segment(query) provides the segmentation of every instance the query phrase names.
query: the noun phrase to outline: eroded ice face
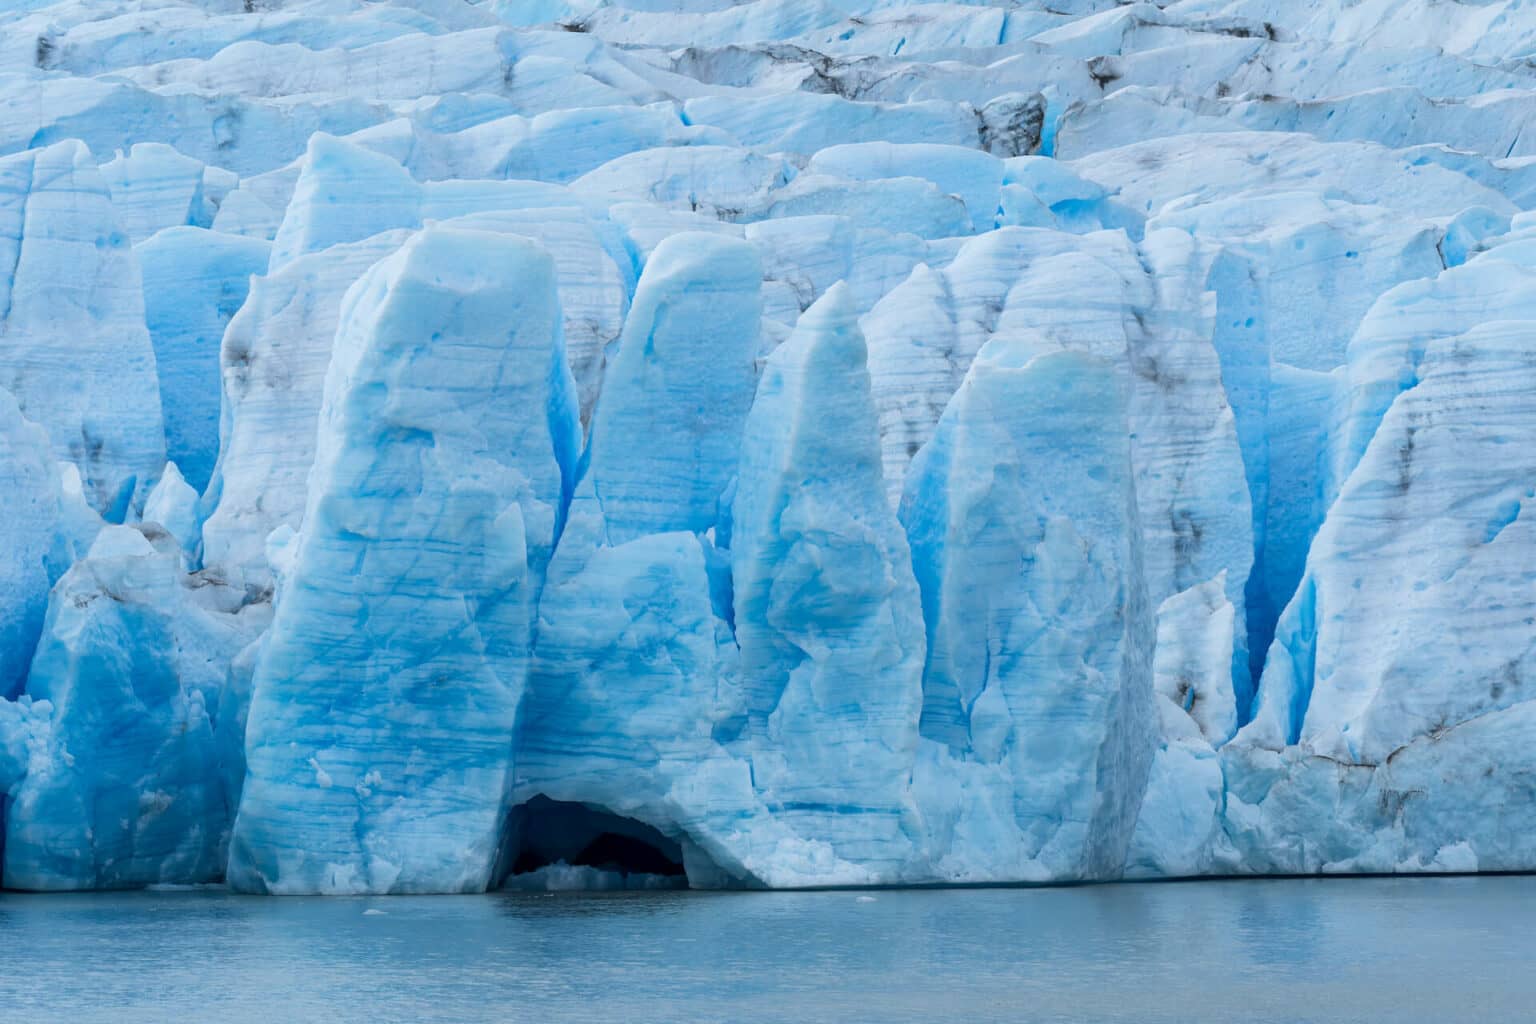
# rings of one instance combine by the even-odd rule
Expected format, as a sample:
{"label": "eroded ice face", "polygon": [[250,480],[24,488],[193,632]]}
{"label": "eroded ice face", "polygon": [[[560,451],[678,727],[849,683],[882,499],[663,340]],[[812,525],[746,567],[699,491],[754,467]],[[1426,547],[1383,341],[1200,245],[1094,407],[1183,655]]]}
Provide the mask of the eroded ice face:
{"label": "eroded ice face", "polygon": [[6,885],[70,889],[227,879],[241,888],[291,892],[458,891],[517,884],[813,885],[1536,867],[1524,808],[1536,552],[1526,524],[1536,256],[1533,74],[1513,59],[1536,48],[1536,22],[1517,4],[1207,2],[960,4],[734,0],[430,3],[174,2],[17,4],[0,15],[0,715]]}

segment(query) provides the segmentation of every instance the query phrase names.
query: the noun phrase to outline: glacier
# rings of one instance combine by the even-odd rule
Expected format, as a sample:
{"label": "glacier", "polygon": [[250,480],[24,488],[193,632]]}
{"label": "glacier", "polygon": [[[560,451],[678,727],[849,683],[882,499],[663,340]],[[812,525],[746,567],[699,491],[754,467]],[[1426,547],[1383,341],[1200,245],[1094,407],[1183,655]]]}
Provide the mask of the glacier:
{"label": "glacier", "polygon": [[0,887],[72,890],[214,883],[270,894],[1038,883],[1237,875],[1536,871],[1536,531],[1536,17],[1518,0],[1449,5],[1428,0],[955,0],[25,0],[0,12]]}

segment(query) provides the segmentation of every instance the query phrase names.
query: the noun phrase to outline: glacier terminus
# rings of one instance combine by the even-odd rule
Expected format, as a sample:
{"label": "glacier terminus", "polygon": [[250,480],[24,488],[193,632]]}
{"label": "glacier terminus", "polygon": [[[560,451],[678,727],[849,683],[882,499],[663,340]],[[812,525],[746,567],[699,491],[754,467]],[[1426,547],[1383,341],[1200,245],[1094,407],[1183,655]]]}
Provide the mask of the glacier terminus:
{"label": "glacier terminus", "polygon": [[1061,882],[1239,875],[1536,871],[1536,10],[1522,0],[942,0],[19,0],[0,13],[0,886],[82,891],[212,883],[270,894],[459,893],[515,888],[771,888]]}

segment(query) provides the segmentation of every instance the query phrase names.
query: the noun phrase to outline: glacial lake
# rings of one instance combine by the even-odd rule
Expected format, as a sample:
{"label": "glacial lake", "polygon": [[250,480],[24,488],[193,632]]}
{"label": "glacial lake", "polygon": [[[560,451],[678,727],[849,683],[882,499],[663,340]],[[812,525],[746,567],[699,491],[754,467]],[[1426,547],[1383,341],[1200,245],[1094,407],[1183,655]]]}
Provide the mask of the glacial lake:
{"label": "glacial lake", "polygon": [[848,1021],[1351,1022],[1485,1022],[1531,1020],[1536,1008],[1536,877],[1220,881],[1059,888],[849,892],[533,894],[336,899],[242,897],[218,889],[93,895],[0,895],[0,1019],[18,1022],[324,1022],[451,1022]]}

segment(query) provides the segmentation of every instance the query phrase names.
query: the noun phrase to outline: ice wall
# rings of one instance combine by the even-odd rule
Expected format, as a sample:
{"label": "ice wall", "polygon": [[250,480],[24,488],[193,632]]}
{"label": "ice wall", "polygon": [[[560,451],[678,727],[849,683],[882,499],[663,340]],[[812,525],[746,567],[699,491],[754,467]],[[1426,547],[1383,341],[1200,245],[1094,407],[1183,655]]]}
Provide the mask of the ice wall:
{"label": "ice wall", "polygon": [[1521,6],[1193,0],[1175,4],[691,2],[428,3],[268,0],[252,4],[56,0],[0,11],[0,768],[6,839],[0,885],[59,890],[212,881],[265,892],[464,891],[616,874],[745,886],[1083,880],[1227,873],[1529,869],[1530,705],[1528,326],[1536,320],[1533,21]]}
{"label": "ice wall", "polygon": [[532,601],[556,531],[566,468],[559,460],[576,427],[573,389],[560,345],[552,260],[527,239],[435,228],[422,233],[364,275],[346,294],[326,385],[304,525],[291,544],[282,597],[258,662],[246,731],[247,774],[231,849],[230,881],[242,888],[273,892],[475,891],[490,884],[511,786],[513,725],[526,678]]}

